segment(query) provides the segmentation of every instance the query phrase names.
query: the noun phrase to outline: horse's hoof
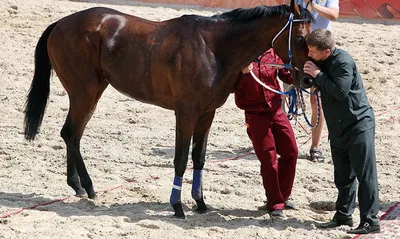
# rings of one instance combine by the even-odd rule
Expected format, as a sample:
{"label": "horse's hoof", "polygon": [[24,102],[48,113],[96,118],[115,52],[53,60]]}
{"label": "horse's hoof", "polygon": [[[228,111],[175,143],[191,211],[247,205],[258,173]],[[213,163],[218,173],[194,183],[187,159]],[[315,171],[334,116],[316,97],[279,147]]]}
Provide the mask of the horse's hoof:
{"label": "horse's hoof", "polygon": [[88,194],[87,196],[86,192],[82,193],[76,193],[75,196],[79,198],[83,198],[84,199],[88,197]]}
{"label": "horse's hoof", "polygon": [[207,207],[203,208],[197,207],[195,211],[198,213],[202,214],[207,212],[208,210],[208,208]]}
{"label": "horse's hoof", "polygon": [[92,187],[90,190],[87,190],[87,194],[89,199],[96,199],[97,197],[96,193],[93,189]]}
{"label": "horse's hoof", "polygon": [[90,195],[89,193],[88,198],[93,200],[98,198],[96,193]]}
{"label": "horse's hoof", "polygon": [[185,219],[186,217],[183,211],[182,204],[180,203],[178,203],[174,205],[173,204],[173,208],[175,212],[174,217],[182,219]]}
{"label": "horse's hoof", "polygon": [[180,215],[179,216],[176,212],[174,215],[174,217],[181,219],[186,219],[186,216],[184,214]]}
{"label": "horse's hoof", "polygon": [[75,186],[71,186],[74,190],[76,194],[74,195],[77,197],[81,198],[85,198],[87,197],[87,193],[86,193],[85,189],[84,189],[80,186],[81,185],[77,186],[73,185]]}
{"label": "horse's hoof", "polygon": [[199,213],[205,213],[209,210],[208,209],[203,199],[199,199],[201,200],[195,200],[197,204],[197,207],[195,211]]}

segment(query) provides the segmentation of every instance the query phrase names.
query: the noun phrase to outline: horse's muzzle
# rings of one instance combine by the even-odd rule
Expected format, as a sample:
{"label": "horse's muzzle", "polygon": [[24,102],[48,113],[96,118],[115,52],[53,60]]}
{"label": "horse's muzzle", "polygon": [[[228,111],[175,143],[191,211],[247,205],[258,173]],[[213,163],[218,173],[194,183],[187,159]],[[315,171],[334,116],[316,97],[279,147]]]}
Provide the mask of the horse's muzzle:
{"label": "horse's muzzle", "polygon": [[301,87],[304,88],[309,88],[315,85],[315,79],[311,76],[307,74],[304,73],[301,81]]}

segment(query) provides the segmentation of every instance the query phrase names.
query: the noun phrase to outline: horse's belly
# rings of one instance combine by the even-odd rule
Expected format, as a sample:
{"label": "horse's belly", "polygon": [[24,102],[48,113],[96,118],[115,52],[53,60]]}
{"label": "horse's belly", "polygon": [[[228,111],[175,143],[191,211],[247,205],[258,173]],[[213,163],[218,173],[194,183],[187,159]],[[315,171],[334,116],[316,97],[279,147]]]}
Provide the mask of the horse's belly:
{"label": "horse's belly", "polygon": [[110,80],[108,80],[111,85],[118,91],[124,95],[144,103],[155,105],[167,109],[174,110],[172,95],[164,94],[154,94],[154,90],[151,90],[143,84],[138,83],[124,84]]}

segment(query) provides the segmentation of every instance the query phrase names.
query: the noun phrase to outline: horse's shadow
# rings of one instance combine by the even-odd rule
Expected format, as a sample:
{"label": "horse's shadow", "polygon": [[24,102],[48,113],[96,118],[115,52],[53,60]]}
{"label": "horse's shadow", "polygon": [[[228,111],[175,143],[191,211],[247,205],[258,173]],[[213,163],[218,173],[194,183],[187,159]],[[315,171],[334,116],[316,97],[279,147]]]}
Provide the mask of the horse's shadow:
{"label": "horse's shadow", "polygon": [[[241,228],[245,226],[268,227],[272,227],[278,230],[284,230],[288,227],[295,228],[300,228],[312,231],[314,222],[310,221],[299,220],[295,218],[272,219],[268,216],[265,216],[265,212],[245,209],[219,209],[208,207],[211,209],[206,213],[200,214],[184,205],[184,210],[187,216],[185,220],[173,217],[173,212],[170,204],[166,203],[147,202],[129,203],[116,203],[109,205],[103,205],[92,200],[82,199],[77,201],[71,202],[60,201],[49,205],[36,207],[28,210],[47,211],[54,212],[63,217],[80,216],[101,216],[124,217],[124,221],[130,223],[137,223],[137,225],[150,229],[158,229],[157,221],[162,221],[173,224],[184,229],[192,229],[200,227],[204,228],[211,227],[217,227],[229,229],[234,229]],[[0,205],[9,208],[16,208],[15,210],[7,210],[11,212],[19,210],[17,208],[27,208],[37,204],[52,201],[52,199],[36,194],[32,194],[10,193],[0,192]]]}
{"label": "horse's shadow", "polygon": [[[207,165],[211,163],[217,162],[220,160],[226,160],[230,159],[232,160],[236,159],[253,160],[257,160],[257,157],[253,154],[247,155],[252,152],[253,148],[242,148],[244,149],[230,150],[207,150],[207,155],[206,162],[204,170],[208,170]],[[138,161],[136,164],[148,167],[157,167],[173,169],[174,168],[173,163],[174,156],[175,150],[174,148],[162,147],[152,147],[149,156],[156,157],[160,158],[162,160],[155,160],[151,162],[147,162],[143,163]],[[189,157],[188,166],[190,166],[191,162],[190,152]]]}

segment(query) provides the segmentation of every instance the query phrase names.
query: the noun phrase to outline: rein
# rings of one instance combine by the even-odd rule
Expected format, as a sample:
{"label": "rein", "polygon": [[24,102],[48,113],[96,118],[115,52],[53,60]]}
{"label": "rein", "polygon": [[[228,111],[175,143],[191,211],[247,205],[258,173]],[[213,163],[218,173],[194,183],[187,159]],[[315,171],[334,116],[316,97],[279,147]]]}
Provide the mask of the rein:
{"label": "rein", "polygon": [[[311,93],[304,89],[291,86],[283,92],[272,88],[263,82],[255,75],[253,71],[249,71],[251,75],[255,81],[265,88],[279,95],[283,95],[282,108],[285,114],[291,119],[295,116],[299,116],[303,115],[306,122],[311,128],[315,128],[319,125],[320,117],[320,110],[321,112],[319,101],[319,96],[317,91],[314,91],[314,93]],[[303,91],[309,94],[315,94],[317,103],[317,121],[315,125],[312,125],[306,114],[306,106],[303,95]],[[289,100],[289,111],[286,113],[284,105],[286,101],[287,96]],[[299,107],[301,111],[299,114]],[[297,100],[299,97],[300,101]]]}
{"label": "rein", "polygon": [[[284,97],[282,101],[282,108],[285,114],[288,116],[289,120],[291,120],[294,118],[297,120],[296,116],[300,116],[303,115],[304,119],[306,122],[312,129],[317,127],[319,125],[320,119],[320,114],[321,110],[319,102],[319,96],[317,91],[314,91],[314,93],[311,93],[304,89],[296,88],[295,88],[291,85],[285,90],[290,91],[294,91],[295,93],[294,95],[290,94],[288,99],[289,111],[290,112],[285,112],[285,107],[286,99],[287,95],[282,96]],[[306,106],[303,95],[303,91],[310,95],[314,94],[316,95],[317,107],[317,121],[315,125],[312,125],[306,114]],[[297,98],[301,98],[299,102],[298,103]],[[299,112],[299,107],[301,110],[300,114]]]}
{"label": "rein", "polygon": [[[319,98],[318,92],[315,89],[313,94],[304,89],[297,89],[300,97],[301,103],[300,102],[302,113],[299,115],[303,114],[304,118],[306,122],[312,129],[317,127],[319,125],[320,119],[320,114],[321,110]],[[317,109],[317,121],[315,125],[312,125],[312,124],[307,117],[305,113],[306,109],[306,106],[304,100],[303,93],[302,93],[303,91],[311,95],[314,94],[316,95]]]}

